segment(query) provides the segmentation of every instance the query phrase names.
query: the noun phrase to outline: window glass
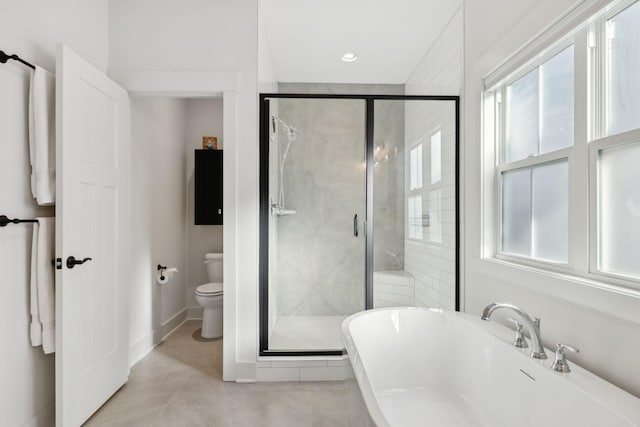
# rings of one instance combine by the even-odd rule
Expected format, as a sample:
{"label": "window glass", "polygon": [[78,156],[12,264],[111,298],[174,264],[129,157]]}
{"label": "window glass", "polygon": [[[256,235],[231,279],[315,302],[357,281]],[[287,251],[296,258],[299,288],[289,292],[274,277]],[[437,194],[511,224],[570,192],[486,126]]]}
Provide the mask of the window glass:
{"label": "window glass", "polygon": [[571,45],[519,79],[507,86],[506,123],[506,138],[504,150],[504,161],[510,162],[572,146],[574,141],[574,49]]}
{"label": "window glass", "polygon": [[640,141],[618,147],[601,150],[599,154],[599,192],[598,196],[599,214],[599,266],[601,271],[640,278],[640,190],[640,167]]}
{"label": "window glass", "polygon": [[539,123],[538,119],[539,105],[539,72],[536,68],[507,87],[506,128],[506,143],[504,155],[506,163],[526,158],[530,155],[535,155],[538,151],[538,141]]}
{"label": "window glass", "polygon": [[640,3],[637,2],[607,21],[608,59],[608,105],[607,118],[609,135],[615,134],[634,129],[640,128]]}
{"label": "window glass", "polygon": [[526,168],[503,173],[502,178],[502,252],[525,256],[531,256],[531,172],[530,168]]}
{"label": "window glass", "polygon": [[502,173],[502,252],[554,262],[566,263],[568,259],[568,160],[554,162],[510,171]]}
{"label": "window glass", "polygon": [[574,76],[573,45],[570,46],[540,66],[541,98],[540,102],[541,108],[540,129],[541,133],[540,142],[540,153],[550,152],[573,145],[574,137]]}
{"label": "window glass", "polygon": [[532,227],[533,241],[532,254],[533,258],[565,263],[568,261],[568,161],[563,161],[545,164],[533,168],[532,182],[533,190],[532,196],[533,200],[533,222]]}

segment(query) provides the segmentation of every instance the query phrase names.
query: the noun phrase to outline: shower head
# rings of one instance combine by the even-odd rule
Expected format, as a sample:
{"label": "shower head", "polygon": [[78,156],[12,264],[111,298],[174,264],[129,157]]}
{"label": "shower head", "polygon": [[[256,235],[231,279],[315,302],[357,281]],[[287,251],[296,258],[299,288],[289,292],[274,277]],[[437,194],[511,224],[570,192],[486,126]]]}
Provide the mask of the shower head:
{"label": "shower head", "polygon": [[290,143],[296,140],[298,134],[298,130],[294,127],[289,125],[282,120],[278,117],[272,114],[271,119],[273,133],[275,133],[277,128],[276,126],[276,122],[283,126],[283,127],[287,132],[287,137]]}
{"label": "shower head", "polygon": [[288,127],[287,130],[287,136],[290,143],[295,141],[297,137],[298,132],[296,128],[292,127]]}

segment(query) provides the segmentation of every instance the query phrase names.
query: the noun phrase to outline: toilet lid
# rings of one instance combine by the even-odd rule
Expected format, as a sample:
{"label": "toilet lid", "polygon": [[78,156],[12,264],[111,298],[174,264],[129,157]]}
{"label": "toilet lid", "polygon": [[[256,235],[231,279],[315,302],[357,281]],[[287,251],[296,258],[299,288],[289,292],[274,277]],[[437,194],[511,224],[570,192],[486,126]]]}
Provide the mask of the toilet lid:
{"label": "toilet lid", "polygon": [[202,285],[201,285],[197,288],[196,292],[200,294],[208,294],[206,295],[215,294],[219,294],[223,292],[223,283],[207,283]]}

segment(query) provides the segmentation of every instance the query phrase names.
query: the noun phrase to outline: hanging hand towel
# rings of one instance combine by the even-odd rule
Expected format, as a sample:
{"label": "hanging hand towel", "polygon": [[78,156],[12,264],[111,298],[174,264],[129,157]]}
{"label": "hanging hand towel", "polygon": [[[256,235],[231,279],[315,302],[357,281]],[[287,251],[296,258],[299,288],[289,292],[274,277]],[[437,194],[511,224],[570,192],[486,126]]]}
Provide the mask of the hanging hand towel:
{"label": "hanging hand towel", "polygon": [[42,324],[39,316],[38,297],[37,274],[37,263],[39,228],[39,223],[35,222],[33,226],[32,246],[31,257],[30,291],[30,311],[31,315],[30,336],[32,346],[38,346],[42,345]]}
{"label": "hanging hand towel", "polygon": [[37,65],[31,79],[29,106],[29,135],[30,157],[32,168],[31,182],[32,186],[32,193],[39,205],[50,205],[55,203],[55,168],[56,164],[55,141],[55,75]]}
{"label": "hanging hand towel", "polygon": [[32,251],[31,282],[31,311],[32,317],[31,332],[32,346],[38,346],[38,332],[40,332],[40,340],[45,354],[55,352],[55,301],[54,268],[51,263],[54,256],[55,231],[55,218],[38,217],[38,225],[34,229],[34,234]]}

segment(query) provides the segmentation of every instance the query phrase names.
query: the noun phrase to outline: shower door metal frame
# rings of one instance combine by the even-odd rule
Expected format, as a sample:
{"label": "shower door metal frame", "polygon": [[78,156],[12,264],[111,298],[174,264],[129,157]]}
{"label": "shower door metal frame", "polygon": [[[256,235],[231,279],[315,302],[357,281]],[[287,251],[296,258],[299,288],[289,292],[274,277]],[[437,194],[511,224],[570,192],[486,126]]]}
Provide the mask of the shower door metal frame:
{"label": "shower door metal frame", "polygon": [[366,154],[365,195],[365,310],[373,309],[373,265],[374,233],[373,208],[374,174],[374,130],[375,118],[374,113],[375,101],[447,101],[454,102],[455,118],[455,213],[456,228],[455,245],[455,311],[460,311],[460,198],[459,190],[460,182],[459,158],[460,138],[460,97],[445,95],[366,95],[332,94],[274,93],[260,93],[259,98],[260,119],[259,124],[259,234],[259,356],[338,356],[344,354],[344,350],[288,350],[282,351],[268,349],[269,307],[268,289],[269,263],[269,118],[270,114],[269,99],[334,99],[363,100],[365,104],[365,146]]}

